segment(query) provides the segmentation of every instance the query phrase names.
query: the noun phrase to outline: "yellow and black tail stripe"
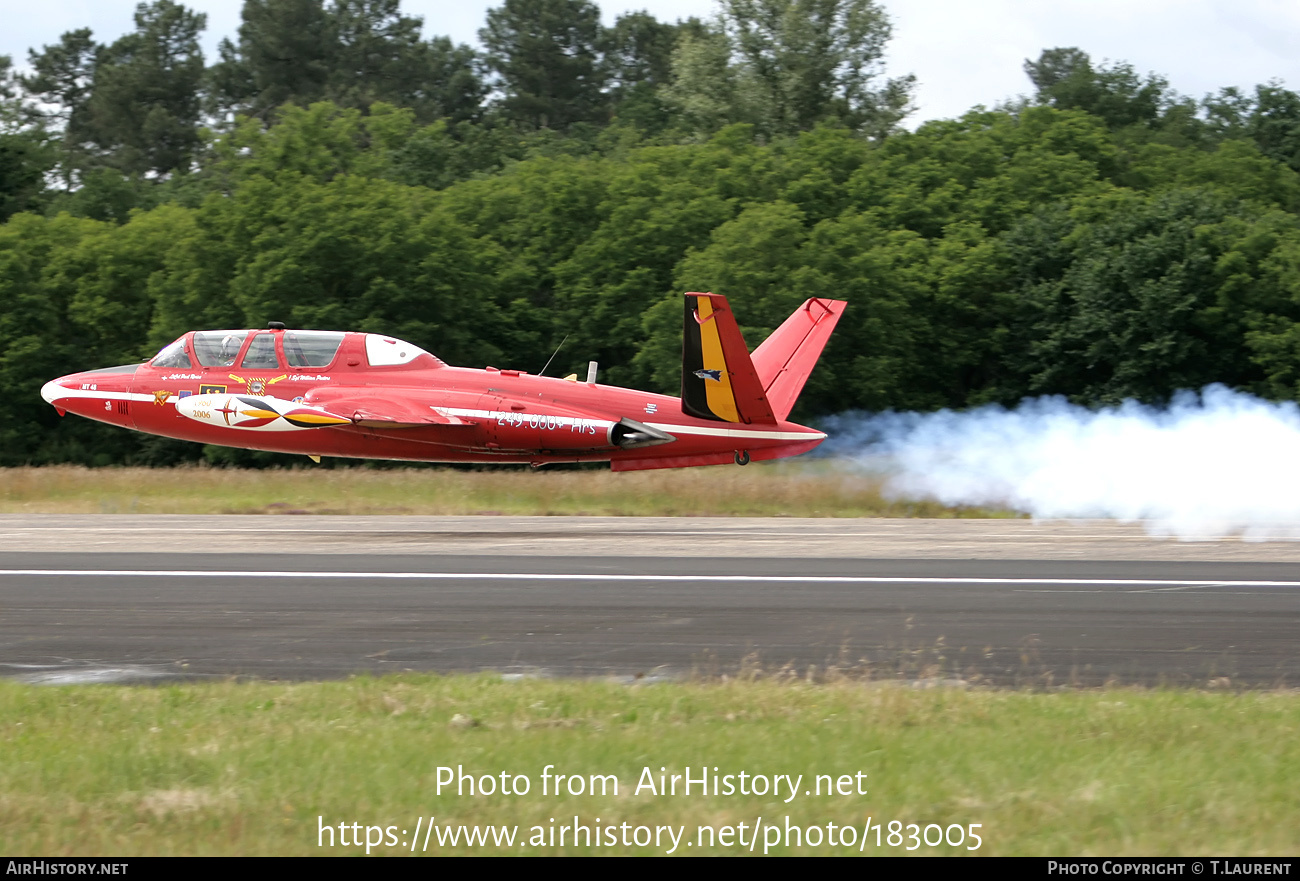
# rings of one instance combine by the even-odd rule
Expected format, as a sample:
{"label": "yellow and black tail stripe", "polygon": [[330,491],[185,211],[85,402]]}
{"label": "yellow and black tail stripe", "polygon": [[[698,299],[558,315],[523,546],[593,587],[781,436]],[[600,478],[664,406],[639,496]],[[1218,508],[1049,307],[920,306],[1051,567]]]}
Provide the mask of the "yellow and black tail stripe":
{"label": "yellow and black tail stripe", "polygon": [[682,409],[686,415],[726,422],[765,425],[776,425],[777,421],[756,373],[747,347],[725,297],[719,294],[686,294],[683,342]]}
{"label": "yellow and black tail stripe", "polygon": [[682,398],[683,411],[693,416],[736,423],[741,421],[723,348],[713,303],[709,297],[688,295],[686,299],[683,340]]}

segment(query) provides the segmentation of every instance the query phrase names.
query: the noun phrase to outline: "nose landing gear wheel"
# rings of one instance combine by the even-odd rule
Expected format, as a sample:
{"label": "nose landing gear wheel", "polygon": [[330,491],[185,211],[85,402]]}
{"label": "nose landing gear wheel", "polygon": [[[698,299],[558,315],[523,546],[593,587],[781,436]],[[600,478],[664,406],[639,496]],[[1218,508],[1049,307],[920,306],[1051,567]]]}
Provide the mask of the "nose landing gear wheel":
{"label": "nose landing gear wheel", "polygon": [[734,460],[737,465],[742,466],[749,464],[751,460],[750,455],[748,451],[737,451],[734,456]]}

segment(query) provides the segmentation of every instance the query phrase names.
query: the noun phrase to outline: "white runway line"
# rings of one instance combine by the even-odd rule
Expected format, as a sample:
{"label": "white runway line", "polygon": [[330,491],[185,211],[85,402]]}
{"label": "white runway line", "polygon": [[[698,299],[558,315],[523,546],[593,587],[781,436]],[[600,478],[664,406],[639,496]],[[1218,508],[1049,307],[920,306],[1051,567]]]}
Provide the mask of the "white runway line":
{"label": "white runway line", "polygon": [[1012,577],[911,576],[743,575],[536,573],[513,572],[483,573],[292,571],[130,570],[86,569],[1,569],[0,577],[146,577],[197,578],[321,579],[438,580],[442,581],[487,580],[518,580],[572,582],[645,582],[677,583],[688,582],[800,584],[937,584],[970,585],[1082,585],[1176,589],[1198,587],[1300,587],[1300,581],[1214,579],[1216,580]]}

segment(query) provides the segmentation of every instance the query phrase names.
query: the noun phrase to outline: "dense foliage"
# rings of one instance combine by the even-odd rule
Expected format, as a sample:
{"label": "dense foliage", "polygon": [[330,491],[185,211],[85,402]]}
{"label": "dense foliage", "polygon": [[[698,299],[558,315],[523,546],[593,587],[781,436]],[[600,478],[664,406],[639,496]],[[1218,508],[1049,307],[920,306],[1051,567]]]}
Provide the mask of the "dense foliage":
{"label": "dense foliage", "polygon": [[382,331],[410,339],[456,364],[539,370],[563,339],[553,374],[600,360],[603,380],[673,393],[679,382],[681,292],[706,289],[730,296],[752,346],[809,295],[842,298],[852,303],[794,415],[805,418],[846,409],[961,407],[1055,393],[1088,404],[1160,399],[1216,381],[1274,398],[1297,398],[1300,382],[1300,97],[1275,83],[1192,101],[1123,64],[1097,67],[1078,49],[1051,49],[1025,67],[1036,93],[1019,104],[901,130],[911,79],[883,80],[879,64],[889,25],[870,0],[720,0],[718,19],[663,24],[640,12],[604,29],[587,0],[505,0],[485,22],[483,55],[421,32],[394,0],[246,0],[239,36],[206,68],[196,41],[204,17],[164,0],[139,7],[136,32],[104,46],[83,30],[32,54],[30,72],[16,78],[6,58],[0,68],[0,462],[167,462],[198,455],[198,449],[57,417],[37,394],[42,382],[64,373],[145,358],[187,329],[264,325],[270,318],[301,327]]}

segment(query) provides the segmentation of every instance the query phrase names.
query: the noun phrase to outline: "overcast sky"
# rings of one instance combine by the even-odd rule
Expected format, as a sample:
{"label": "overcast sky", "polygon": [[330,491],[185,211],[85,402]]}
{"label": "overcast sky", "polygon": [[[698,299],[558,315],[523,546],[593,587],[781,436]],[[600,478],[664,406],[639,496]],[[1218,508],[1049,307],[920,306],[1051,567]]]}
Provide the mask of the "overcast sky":
{"label": "overcast sky", "polygon": [[[913,73],[919,78],[918,112],[909,122],[958,116],[978,103],[988,106],[1030,90],[1021,65],[1047,47],[1076,45],[1097,60],[1128,61],[1141,73],[1154,72],[1166,76],[1177,91],[1198,98],[1227,84],[1246,88],[1276,78],[1292,89],[1300,88],[1300,3],[1295,0],[883,0],[895,27],[886,66],[889,76]],[[25,63],[28,49],[55,42],[64,31],[91,26],[98,41],[109,42],[133,28],[134,0],[0,0],[0,53]],[[424,17],[426,35],[447,34],[459,42],[476,43],[487,9],[501,5],[501,0],[402,0],[405,13]],[[715,8],[711,0],[598,0],[607,24],[622,12],[644,9],[667,22],[691,15],[709,16]],[[204,47],[211,62],[218,39],[236,34],[242,0],[190,0],[185,4],[209,15]]]}

